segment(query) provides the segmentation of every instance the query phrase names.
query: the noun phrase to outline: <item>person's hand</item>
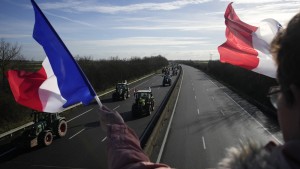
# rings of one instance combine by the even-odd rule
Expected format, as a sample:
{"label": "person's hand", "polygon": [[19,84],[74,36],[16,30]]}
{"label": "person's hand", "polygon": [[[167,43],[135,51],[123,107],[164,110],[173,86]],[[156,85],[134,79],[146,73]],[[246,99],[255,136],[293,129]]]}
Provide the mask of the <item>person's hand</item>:
{"label": "person's hand", "polygon": [[100,109],[99,115],[101,127],[106,133],[107,129],[107,125],[110,124],[124,124],[124,121],[122,117],[117,111],[111,110],[107,107],[103,105],[102,106]]}

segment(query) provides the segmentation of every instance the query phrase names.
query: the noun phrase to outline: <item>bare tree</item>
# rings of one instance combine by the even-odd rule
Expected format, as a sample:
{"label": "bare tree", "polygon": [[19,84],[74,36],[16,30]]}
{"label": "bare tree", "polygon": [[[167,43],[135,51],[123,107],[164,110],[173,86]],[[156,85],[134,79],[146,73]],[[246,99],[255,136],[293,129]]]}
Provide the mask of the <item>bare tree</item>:
{"label": "bare tree", "polygon": [[7,42],[3,39],[1,37],[0,44],[0,65],[2,76],[2,86],[4,89],[4,83],[3,83],[5,79],[5,73],[10,65],[11,65],[13,60],[15,60],[22,59],[22,55],[20,54],[21,50],[21,46],[16,43],[14,44],[10,44],[12,43]]}

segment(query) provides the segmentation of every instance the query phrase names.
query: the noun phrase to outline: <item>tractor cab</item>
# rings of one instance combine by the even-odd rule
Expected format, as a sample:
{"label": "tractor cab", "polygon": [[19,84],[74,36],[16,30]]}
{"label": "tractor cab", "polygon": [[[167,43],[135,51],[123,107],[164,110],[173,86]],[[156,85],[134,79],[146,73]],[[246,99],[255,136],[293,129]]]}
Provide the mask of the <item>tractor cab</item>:
{"label": "tractor cab", "polygon": [[135,100],[135,101],[132,106],[132,112],[134,116],[136,116],[144,114],[150,115],[152,113],[150,112],[154,110],[154,98],[151,90],[150,88],[147,90],[139,90],[134,92]]}
{"label": "tractor cab", "polygon": [[128,86],[127,81],[126,81],[122,83],[117,83],[115,88],[115,92],[112,94],[112,98],[115,102],[115,100],[121,100],[119,99],[125,100],[130,97],[129,90],[129,84]]}

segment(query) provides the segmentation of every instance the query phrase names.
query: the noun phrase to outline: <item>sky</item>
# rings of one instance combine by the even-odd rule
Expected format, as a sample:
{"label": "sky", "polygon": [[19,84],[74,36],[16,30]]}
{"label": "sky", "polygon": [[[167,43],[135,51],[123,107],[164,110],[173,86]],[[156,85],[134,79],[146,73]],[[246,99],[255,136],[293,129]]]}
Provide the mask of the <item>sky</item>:
{"label": "sky", "polygon": [[[241,20],[254,26],[258,26],[263,19],[272,18],[280,22],[285,27],[291,18],[300,11],[300,0],[294,0],[195,0],[91,0],[35,0],[71,53],[75,57],[89,57],[96,60],[101,59],[109,59],[116,56],[120,59],[129,59],[133,57],[145,57],[161,55],[170,60],[206,60],[219,58],[217,47],[226,41],[225,34],[224,13],[228,4],[233,1],[233,6],[237,14]],[[32,38],[32,34],[34,23],[34,12],[30,0],[0,0],[0,37],[7,42],[14,44],[16,43],[22,47],[21,53],[27,60],[43,60],[46,56],[41,46]]]}

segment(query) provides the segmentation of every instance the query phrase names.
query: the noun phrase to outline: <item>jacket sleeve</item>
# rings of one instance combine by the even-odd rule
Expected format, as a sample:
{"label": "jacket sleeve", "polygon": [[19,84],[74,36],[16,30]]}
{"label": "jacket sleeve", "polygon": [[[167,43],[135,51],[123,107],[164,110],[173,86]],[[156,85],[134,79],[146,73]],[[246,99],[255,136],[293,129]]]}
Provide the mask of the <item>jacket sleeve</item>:
{"label": "jacket sleeve", "polygon": [[164,169],[171,168],[166,165],[162,164],[151,163],[148,157],[144,153],[140,145],[139,139],[133,130],[126,126],[126,124],[115,124],[111,125],[108,125],[108,143],[107,147],[108,151],[108,168],[111,169],[149,169],[160,168]]}

